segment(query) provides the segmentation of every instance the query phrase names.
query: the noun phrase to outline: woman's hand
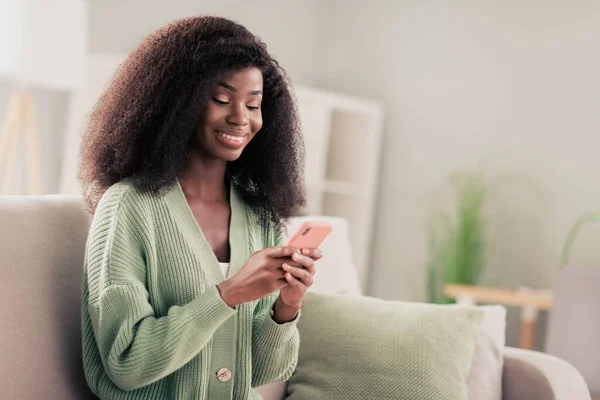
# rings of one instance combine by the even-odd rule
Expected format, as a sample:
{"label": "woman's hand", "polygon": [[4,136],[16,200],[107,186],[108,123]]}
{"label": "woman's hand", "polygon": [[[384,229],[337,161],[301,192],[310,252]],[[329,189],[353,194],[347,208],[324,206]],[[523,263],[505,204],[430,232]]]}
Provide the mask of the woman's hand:
{"label": "woman's hand", "polygon": [[286,280],[284,276],[285,272],[282,268],[283,263],[292,263],[291,256],[295,249],[287,247],[282,246],[278,247],[270,247],[254,253],[245,263],[238,273],[218,286],[221,296],[228,305],[233,308],[239,304],[256,300],[263,298],[287,285]]}
{"label": "woman's hand", "polygon": [[294,251],[291,257],[294,263],[283,262],[282,268],[285,273],[284,277],[287,283],[287,285],[280,289],[280,294],[274,306],[274,320],[279,323],[283,323],[293,320],[296,316],[302,304],[302,299],[307,290],[313,283],[315,271],[314,263],[322,257],[322,252],[317,249],[312,250],[304,249]]}

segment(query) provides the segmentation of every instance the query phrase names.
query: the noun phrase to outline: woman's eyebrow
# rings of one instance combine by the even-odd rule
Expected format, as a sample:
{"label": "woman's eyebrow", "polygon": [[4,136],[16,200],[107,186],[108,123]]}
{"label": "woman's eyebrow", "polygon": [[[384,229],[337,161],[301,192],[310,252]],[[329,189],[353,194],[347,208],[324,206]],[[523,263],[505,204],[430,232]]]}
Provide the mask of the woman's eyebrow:
{"label": "woman's eyebrow", "polygon": [[[224,82],[219,82],[218,85],[224,88],[233,92],[237,92],[237,89],[234,87]],[[260,90],[253,90],[255,91],[251,91],[247,94],[254,95],[259,95],[264,93]]]}

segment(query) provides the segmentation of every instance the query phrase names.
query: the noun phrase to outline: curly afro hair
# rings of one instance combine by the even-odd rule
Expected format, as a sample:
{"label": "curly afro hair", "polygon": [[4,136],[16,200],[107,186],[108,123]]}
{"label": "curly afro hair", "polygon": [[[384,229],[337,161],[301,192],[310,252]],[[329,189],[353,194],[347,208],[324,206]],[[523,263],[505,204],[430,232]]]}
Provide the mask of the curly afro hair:
{"label": "curly afro hair", "polygon": [[83,187],[83,194],[88,211],[94,213],[100,198],[111,185],[126,178],[139,190],[158,194],[173,184],[185,167],[196,127],[202,111],[210,97],[211,89],[225,76],[235,71],[249,67],[257,67],[263,73],[262,128],[236,161],[227,163],[227,175],[247,204],[256,211],[262,220],[278,223],[296,214],[305,203],[304,180],[304,147],[297,110],[286,73],[269,54],[264,43],[240,24],[220,17],[200,16],[176,21],[150,34],[128,57],[115,73],[111,82],[92,110],[82,141],[78,177]]}

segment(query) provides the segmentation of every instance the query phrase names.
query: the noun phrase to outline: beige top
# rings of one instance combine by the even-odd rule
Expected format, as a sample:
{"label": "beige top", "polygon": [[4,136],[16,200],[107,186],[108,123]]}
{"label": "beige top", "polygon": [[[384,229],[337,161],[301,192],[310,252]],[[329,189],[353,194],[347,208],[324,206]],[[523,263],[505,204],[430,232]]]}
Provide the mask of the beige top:
{"label": "beige top", "polygon": [[225,278],[227,278],[227,275],[229,268],[230,263],[227,263],[219,262],[219,265],[222,271],[224,279]]}

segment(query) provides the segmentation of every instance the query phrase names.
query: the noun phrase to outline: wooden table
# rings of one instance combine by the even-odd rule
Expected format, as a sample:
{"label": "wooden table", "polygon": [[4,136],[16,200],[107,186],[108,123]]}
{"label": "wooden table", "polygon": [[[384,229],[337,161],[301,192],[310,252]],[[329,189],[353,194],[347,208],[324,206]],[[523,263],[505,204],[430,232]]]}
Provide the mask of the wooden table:
{"label": "wooden table", "polygon": [[548,310],[552,307],[553,296],[550,291],[522,288],[517,290],[501,289],[496,288],[479,286],[457,285],[452,284],[444,286],[444,294],[449,297],[455,299],[458,304],[469,305],[474,305],[478,303],[497,304],[508,306],[521,308],[521,330],[520,347],[524,349],[533,349],[534,344],[535,330],[539,310]]}

